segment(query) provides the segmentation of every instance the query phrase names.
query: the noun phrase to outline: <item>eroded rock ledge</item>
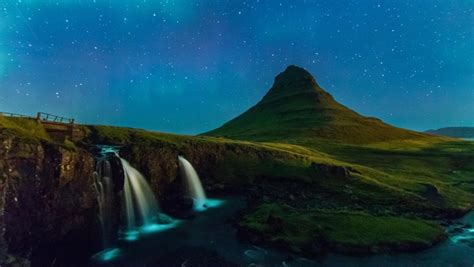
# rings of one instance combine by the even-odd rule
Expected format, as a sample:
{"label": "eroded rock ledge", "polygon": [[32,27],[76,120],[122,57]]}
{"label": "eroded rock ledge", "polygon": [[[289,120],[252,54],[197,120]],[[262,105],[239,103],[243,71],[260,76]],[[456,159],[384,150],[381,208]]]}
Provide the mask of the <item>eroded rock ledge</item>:
{"label": "eroded rock ledge", "polygon": [[[76,151],[67,149],[57,145],[40,142],[21,140],[15,137],[2,136],[0,147],[0,263],[18,263],[24,265],[31,261],[47,258],[52,251],[48,251],[49,244],[61,244],[66,247],[70,242],[83,243],[85,248],[93,248],[97,237],[96,220],[96,199],[92,181],[92,173],[94,169],[94,157],[82,148]],[[74,234],[77,230],[81,234]]]}

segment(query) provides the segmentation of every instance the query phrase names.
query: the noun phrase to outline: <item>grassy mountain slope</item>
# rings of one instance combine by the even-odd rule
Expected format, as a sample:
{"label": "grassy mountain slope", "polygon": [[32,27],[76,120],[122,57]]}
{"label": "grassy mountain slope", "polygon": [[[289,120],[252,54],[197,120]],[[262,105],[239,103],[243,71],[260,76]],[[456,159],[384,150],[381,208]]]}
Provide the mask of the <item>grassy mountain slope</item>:
{"label": "grassy mountain slope", "polygon": [[221,127],[206,133],[203,135],[218,136],[235,139],[259,141],[275,141],[316,140],[321,139],[344,143],[361,144],[393,140],[407,139],[428,138],[428,135],[390,126],[375,118],[365,117],[336,102],[330,94],[323,90],[306,70],[295,66],[290,66],[277,76],[272,87],[259,103],[241,115],[225,124]]}
{"label": "grassy mountain slope", "polygon": [[[430,135],[394,127],[374,118],[365,117],[336,102],[331,95],[321,89],[312,76],[304,69],[290,65],[285,71],[277,76],[273,86],[260,102],[241,115],[218,128],[203,135],[261,142],[269,146],[283,148],[307,155],[315,154],[322,155],[335,161],[356,168],[364,181],[370,181],[375,188],[369,193],[359,190],[368,186],[344,184],[337,189],[353,193],[350,198],[358,201],[366,199],[364,207],[350,207],[349,210],[363,210],[373,215],[380,214],[380,209],[372,209],[368,206],[387,201],[391,203],[391,208],[383,207],[388,215],[405,216],[410,213],[416,217],[430,217],[434,215],[431,211],[403,211],[399,209],[407,197],[418,197],[417,203],[433,207],[442,213],[454,215],[472,208],[474,201],[474,144],[444,137]],[[247,231],[255,233],[267,243],[274,243],[274,239],[283,238],[286,246],[293,246],[295,240],[290,237],[295,235],[303,238],[307,233],[299,235],[296,231],[287,236],[276,236],[268,233],[274,231],[273,221],[262,221],[258,214],[267,210],[266,206],[260,206],[243,221],[243,226]],[[312,210],[293,210],[294,216],[287,216],[277,212],[274,216],[283,223],[291,225],[302,221],[307,223],[297,227],[307,227],[316,226],[315,232],[326,235],[332,235],[320,229],[325,222],[319,222],[320,218],[312,217],[316,222],[311,221]],[[363,225],[354,228],[350,225],[344,225],[351,232]],[[388,192],[397,192],[394,199]],[[340,216],[349,218],[353,215],[347,214]],[[316,214],[326,212],[319,210]],[[275,207],[271,210],[281,210]],[[392,240],[399,238],[393,236]],[[386,240],[381,243],[391,242]]]}
{"label": "grassy mountain slope", "polygon": [[474,189],[473,176],[474,168],[470,162],[474,162],[474,148],[473,144],[448,138],[419,133],[390,126],[376,119],[364,117],[338,103],[326,92],[319,87],[313,77],[304,69],[290,65],[285,71],[276,77],[274,85],[258,104],[220,128],[206,133],[208,135],[263,142],[274,147],[286,147],[306,154],[317,153],[342,163],[351,165],[365,171],[363,176],[385,187],[394,188],[418,195],[440,207],[455,206],[465,210],[473,204],[472,195]]}

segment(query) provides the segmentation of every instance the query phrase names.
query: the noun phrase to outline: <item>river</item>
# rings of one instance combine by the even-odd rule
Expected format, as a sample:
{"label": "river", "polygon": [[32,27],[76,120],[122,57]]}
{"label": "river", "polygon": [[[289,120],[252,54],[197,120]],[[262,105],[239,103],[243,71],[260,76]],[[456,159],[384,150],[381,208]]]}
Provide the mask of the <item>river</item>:
{"label": "river", "polygon": [[[230,222],[232,217],[246,205],[242,198],[225,198],[220,206],[198,213],[195,218],[178,222],[176,227],[150,235],[132,242],[122,242],[118,247],[98,255],[94,258],[93,263],[103,265],[158,266],[270,266],[292,266],[296,267],[317,266],[434,266],[461,266],[472,267],[474,263],[474,228],[459,228],[457,233],[451,234],[447,240],[432,248],[418,253],[397,253],[356,257],[338,254],[330,254],[318,260],[312,260],[276,251],[271,249],[258,247],[238,240],[235,231]],[[474,211],[459,220],[459,223],[474,225]]]}

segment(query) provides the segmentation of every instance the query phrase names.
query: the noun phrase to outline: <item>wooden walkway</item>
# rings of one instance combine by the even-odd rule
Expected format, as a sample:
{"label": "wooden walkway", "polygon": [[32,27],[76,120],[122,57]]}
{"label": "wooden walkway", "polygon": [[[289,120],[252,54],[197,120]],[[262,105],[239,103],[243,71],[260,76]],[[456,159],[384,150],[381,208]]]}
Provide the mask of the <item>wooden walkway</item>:
{"label": "wooden walkway", "polygon": [[77,135],[75,129],[78,127],[75,127],[75,120],[72,118],[68,118],[47,113],[42,112],[38,112],[35,117],[15,113],[5,112],[0,112],[0,116],[1,115],[5,117],[22,118],[30,119],[35,120],[39,123],[41,123],[52,139],[59,141],[63,141],[67,139],[76,140]]}

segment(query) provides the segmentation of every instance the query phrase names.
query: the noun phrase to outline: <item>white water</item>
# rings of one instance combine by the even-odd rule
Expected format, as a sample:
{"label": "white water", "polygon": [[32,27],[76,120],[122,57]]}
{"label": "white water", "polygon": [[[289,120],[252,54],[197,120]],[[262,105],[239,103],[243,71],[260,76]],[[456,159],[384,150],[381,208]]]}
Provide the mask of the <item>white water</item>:
{"label": "white water", "polygon": [[124,175],[123,203],[124,203],[126,222],[125,231],[121,231],[121,239],[127,241],[135,241],[143,236],[171,229],[180,224],[180,221],[174,220],[166,215],[159,213],[158,203],[147,181],[138,170],[131,166],[129,162],[119,156],[117,149],[113,147],[103,146],[99,146],[102,150],[101,152],[102,158],[98,161],[94,175],[95,186],[98,192],[99,212],[99,218],[101,223],[104,243],[104,250],[92,256],[100,261],[107,261],[120,256],[123,252],[121,248],[114,247],[116,238],[112,222],[114,218],[113,213],[113,205],[115,196],[111,166],[107,158],[107,154],[114,153],[121,163]]}
{"label": "white water", "polygon": [[[141,226],[146,226],[154,223],[158,216],[159,212],[157,201],[149,185],[141,173],[130,165],[128,161],[120,157],[119,158],[121,161],[124,173],[124,185],[125,207],[127,218],[127,230],[131,231],[135,229],[138,223]],[[136,210],[138,210],[138,214],[134,214]]]}
{"label": "white water", "polygon": [[96,171],[94,174],[94,179],[96,188],[98,195],[99,218],[102,230],[102,234],[103,244],[104,248],[108,248],[111,244],[112,238],[112,224],[111,220],[112,218],[113,192],[112,173],[110,163],[108,160],[99,160],[96,166]]}
{"label": "white water", "polygon": [[199,177],[197,173],[189,161],[187,161],[183,156],[178,156],[180,170],[181,174],[185,177],[188,191],[191,197],[196,201],[198,205],[204,205],[207,199],[202,185]]}

